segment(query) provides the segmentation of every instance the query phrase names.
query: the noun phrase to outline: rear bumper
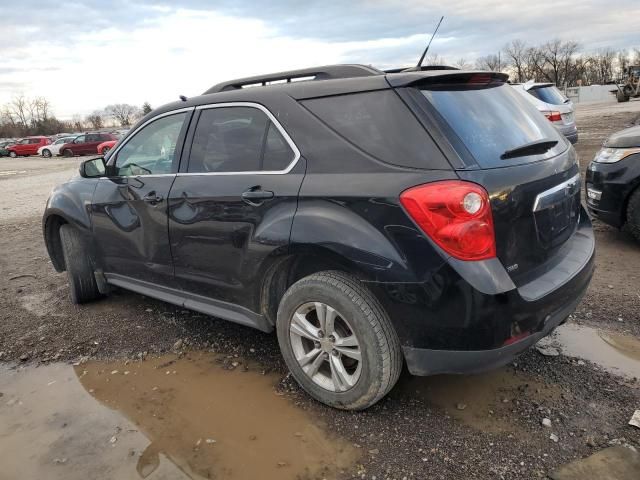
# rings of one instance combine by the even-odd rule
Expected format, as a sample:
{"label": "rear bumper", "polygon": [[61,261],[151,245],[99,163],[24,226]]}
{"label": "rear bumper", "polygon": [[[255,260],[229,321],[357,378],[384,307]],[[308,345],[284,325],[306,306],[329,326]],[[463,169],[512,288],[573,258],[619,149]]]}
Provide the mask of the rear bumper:
{"label": "rear bumper", "polygon": [[574,301],[543,319],[543,329],[518,341],[502,347],[488,350],[475,350],[471,351],[457,350],[437,350],[402,347],[409,371],[412,375],[423,376],[438,374],[469,374],[478,373],[501,367],[509,363],[518,355],[552,332],[558,325],[562,324],[578,305],[585,292],[583,291]]}
{"label": "rear bumper", "polygon": [[409,371],[415,375],[430,375],[442,373],[473,373],[495,368],[508,363],[517,355],[548,334],[571,314],[587,290],[595,268],[595,244],[591,223],[583,209],[578,229],[571,239],[558,250],[557,254],[529,277],[518,279],[508,290],[501,288],[505,282],[494,283],[496,276],[490,265],[473,277],[448,262],[428,281],[422,284],[384,285],[385,296],[383,302],[387,308],[400,338]]}

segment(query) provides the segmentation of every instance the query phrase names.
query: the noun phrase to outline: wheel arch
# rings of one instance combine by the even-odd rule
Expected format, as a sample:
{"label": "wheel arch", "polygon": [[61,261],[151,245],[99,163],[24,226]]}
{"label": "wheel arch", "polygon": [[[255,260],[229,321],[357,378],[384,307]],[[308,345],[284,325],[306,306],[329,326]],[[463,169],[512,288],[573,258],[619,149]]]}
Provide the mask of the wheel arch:
{"label": "wheel arch", "polygon": [[292,244],[286,254],[272,257],[262,269],[262,273],[258,278],[262,279],[259,294],[260,311],[268,320],[271,324],[275,325],[278,306],[282,297],[288,288],[300,279],[321,271],[332,270],[341,271],[352,275],[361,280],[367,281],[372,279],[371,275],[362,269],[355,263],[346,257],[325,247],[311,244]]}

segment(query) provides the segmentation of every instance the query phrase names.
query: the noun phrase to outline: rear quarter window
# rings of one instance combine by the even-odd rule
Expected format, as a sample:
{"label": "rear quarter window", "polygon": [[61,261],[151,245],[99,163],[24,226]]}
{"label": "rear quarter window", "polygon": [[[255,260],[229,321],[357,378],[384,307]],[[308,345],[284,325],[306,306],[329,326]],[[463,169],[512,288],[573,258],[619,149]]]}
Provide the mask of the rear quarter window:
{"label": "rear quarter window", "polygon": [[428,133],[393,90],[378,91],[318,98],[304,101],[302,104],[334,131],[363,151],[381,161],[391,164],[413,168],[430,169],[450,169],[451,167],[436,146]]}

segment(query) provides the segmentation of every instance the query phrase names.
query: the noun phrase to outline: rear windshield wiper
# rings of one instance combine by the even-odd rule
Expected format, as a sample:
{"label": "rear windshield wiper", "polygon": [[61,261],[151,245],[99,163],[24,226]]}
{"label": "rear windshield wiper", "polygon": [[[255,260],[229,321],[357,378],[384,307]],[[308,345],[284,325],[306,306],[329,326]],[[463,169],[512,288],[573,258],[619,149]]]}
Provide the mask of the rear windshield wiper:
{"label": "rear windshield wiper", "polygon": [[500,159],[507,159],[530,155],[547,153],[546,152],[558,144],[558,140],[551,140],[543,139],[522,145],[513,149],[507,150],[501,155]]}

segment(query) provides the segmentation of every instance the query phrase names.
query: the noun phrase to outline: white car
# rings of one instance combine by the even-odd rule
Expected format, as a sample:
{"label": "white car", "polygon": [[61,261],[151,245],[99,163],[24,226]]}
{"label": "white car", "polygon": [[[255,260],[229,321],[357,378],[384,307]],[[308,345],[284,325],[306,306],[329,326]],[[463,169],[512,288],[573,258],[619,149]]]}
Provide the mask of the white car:
{"label": "white car", "polygon": [[573,145],[578,141],[578,134],[574,114],[574,108],[573,103],[562,94],[553,83],[536,83],[531,81],[521,84],[512,84],[512,87],[518,91],[530,101]]}
{"label": "white car", "polygon": [[77,136],[69,136],[67,137],[62,137],[56,140],[52,143],[39,148],[37,152],[40,156],[47,158],[58,155],[60,155],[60,149],[65,143],[69,143],[73,141]]}

